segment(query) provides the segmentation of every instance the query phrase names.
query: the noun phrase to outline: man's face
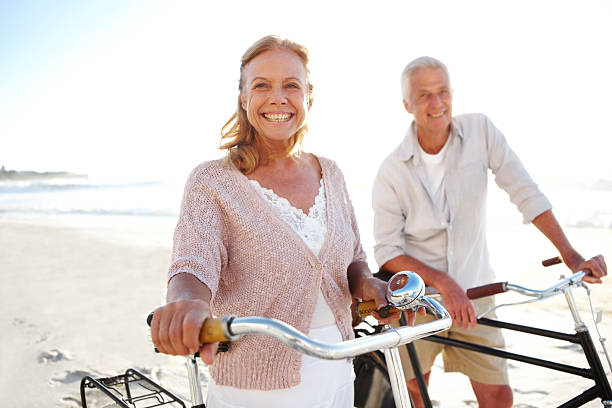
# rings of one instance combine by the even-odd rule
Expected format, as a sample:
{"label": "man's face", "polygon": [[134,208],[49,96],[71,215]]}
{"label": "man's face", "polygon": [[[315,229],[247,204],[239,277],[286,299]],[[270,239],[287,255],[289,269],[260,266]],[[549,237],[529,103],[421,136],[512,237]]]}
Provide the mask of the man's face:
{"label": "man's face", "polygon": [[422,136],[433,134],[437,134],[448,131],[450,125],[452,113],[452,96],[450,88],[449,78],[443,70],[438,68],[422,68],[413,72],[410,77],[410,92],[408,101],[404,100],[405,109],[414,116],[415,121],[420,132],[423,132]]}

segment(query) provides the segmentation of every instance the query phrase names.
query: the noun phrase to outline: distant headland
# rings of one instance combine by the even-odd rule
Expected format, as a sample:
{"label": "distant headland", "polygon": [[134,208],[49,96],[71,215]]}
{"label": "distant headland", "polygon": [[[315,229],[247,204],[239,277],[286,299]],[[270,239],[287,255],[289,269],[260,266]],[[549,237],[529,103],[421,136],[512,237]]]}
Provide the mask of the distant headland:
{"label": "distant headland", "polygon": [[46,172],[26,171],[6,170],[3,165],[0,169],[0,181],[9,181],[32,180],[50,180],[55,179],[78,178],[87,178],[86,175],[77,174],[63,171],[57,172]]}

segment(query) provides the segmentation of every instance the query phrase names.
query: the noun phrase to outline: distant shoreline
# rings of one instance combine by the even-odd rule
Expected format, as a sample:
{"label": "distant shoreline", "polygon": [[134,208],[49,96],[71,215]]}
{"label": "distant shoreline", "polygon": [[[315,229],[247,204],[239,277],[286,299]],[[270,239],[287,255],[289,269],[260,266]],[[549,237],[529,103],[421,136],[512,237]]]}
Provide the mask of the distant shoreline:
{"label": "distant shoreline", "polygon": [[22,180],[45,180],[54,179],[77,178],[88,178],[88,175],[77,174],[63,171],[55,172],[46,172],[26,171],[6,170],[3,165],[0,169],[0,181],[11,180],[9,181]]}

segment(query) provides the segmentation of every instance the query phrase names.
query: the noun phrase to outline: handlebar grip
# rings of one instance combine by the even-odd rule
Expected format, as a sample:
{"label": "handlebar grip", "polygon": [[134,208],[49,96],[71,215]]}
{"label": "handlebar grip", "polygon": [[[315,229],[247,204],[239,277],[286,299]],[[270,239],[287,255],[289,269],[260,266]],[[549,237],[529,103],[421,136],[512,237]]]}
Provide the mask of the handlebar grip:
{"label": "handlebar grip", "polygon": [[[358,312],[360,316],[365,317],[371,314],[373,311],[377,311],[376,303],[373,299],[369,301],[365,301],[358,304]],[[401,310],[394,307],[389,307],[388,309],[384,308],[379,311],[380,317],[386,318],[390,313],[401,312]],[[382,315],[386,313],[386,316]],[[385,312],[382,311],[385,310]]]}
{"label": "handlebar grip", "polygon": [[[228,341],[228,340],[223,333],[222,325],[223,319],[221,318],[207,318],[204,322],[200,331],[199,339],[202,344],[209,343]],[[155,312],[151,312],[147,317],[146,321],[149,326],[151,326],[152,320]]]}
{"label": "handlebar grip", "polygon": [[476,299],[484,297],[502,293],[506,291],[507,282],[498,282],[468,289],[466,292],[469,299]]}
{"label": "handlebar grip", "polygon": [[148,315],[146,320],[147,324],[150,327],[151,326],[154,314],[154,311],[152,312]]}
{"label": "handlebar grip", "polygon": [[545,267],[546,267],[561,263],[563,262],[562,258],[559,256],[555,256],[557,257],[550,258],[542,261],[542,265]]}
{"label": "handlebar grip", "polygon": [[222,318],[207,318],[204,323],[200,331],[199,339],[200,343],[204,344],[218,342],[228,341],[223,332],[222,326],[223,320]]}

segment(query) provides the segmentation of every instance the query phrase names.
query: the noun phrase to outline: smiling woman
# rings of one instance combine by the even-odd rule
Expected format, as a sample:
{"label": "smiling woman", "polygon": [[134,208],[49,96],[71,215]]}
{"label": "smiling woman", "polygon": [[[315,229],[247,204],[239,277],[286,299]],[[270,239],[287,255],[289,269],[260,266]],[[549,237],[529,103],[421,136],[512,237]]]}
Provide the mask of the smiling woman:
{"label": "smiling woman", "polygon": [[[199,330],[206,316],[234,314],[238,316],[260,315],[281,320],[320,341],[335,343],[352,338],[350,306],[353,298],[374,300],[379,308],[386,305],[385,284],[371,275],[342,173],[333,161],[301,151],[301,142],[306,132],[306,118],[312,103],[312,93],[306,48],[290,41],[268,35],[251,46],[242,58],[237,111],[222,129],[226,158],[201,164],[192,173],[187,183],[175,236],[168,286],[167,305],[157,310],[151,326],[153,341],[160,352],[176,355],[200,352],[203,361],[210,365],[211,378],[207,396],[207,407],[263,407],[276,406],[353,408],[353,369],[349,360],[318,360],[298,353],[270,339],[246,336],[222,353],[216,353],[216,345],[201,346],[198,342]],[[383,319],[375,312],[374,316],[386,324],[399,319],[399,312]]]}
{"label": "smiling woman", "polygon": [[[308,67],[309,58],[306,48],[288,40],[283,40],[273,36],[267,36],[253,44],[245,53],[242,59],[240,73],[238,105],[236,111],[222,129],[222,138],[227,140],[220,148],[229,152],[229,156],[246,175],[252,172],[257,166],[259,159],[257,144],[263,142],[254,137],[257,131],[262,135],[269,135],[273,139],[283,138],[283,134],[288,134],[289,138],[280,146],[275,146],[282,149],[275,154],[290,154],[298,149],[307,131],[306,115],[312,104],[314,94]],[[275,122],[290,126],[287,130],[267,125]],[[266,73],[265,77],[257,75],[263,68]],[[261,106],[270,97],[269,106]]]}

